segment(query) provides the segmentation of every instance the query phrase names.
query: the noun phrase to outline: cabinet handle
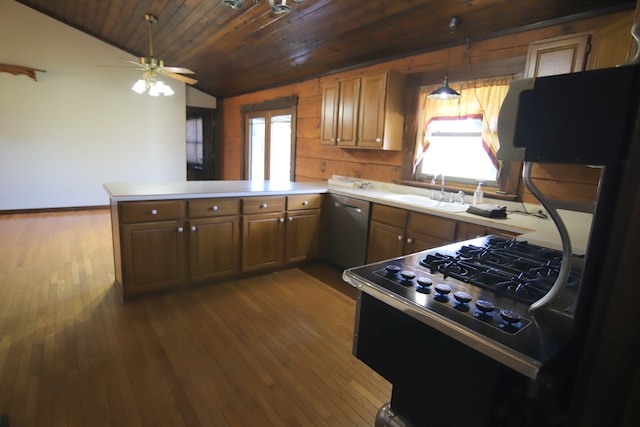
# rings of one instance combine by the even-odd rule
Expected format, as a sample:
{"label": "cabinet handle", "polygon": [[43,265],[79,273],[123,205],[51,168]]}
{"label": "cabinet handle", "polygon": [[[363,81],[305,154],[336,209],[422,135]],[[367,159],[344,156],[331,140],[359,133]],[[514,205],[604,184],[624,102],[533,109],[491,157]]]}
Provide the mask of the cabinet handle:
{"label": "cabinet handle", "polygon": [[268,207],[267,203],[264,203],[260,205],[260,208],[264,208],[263,209]]}
{"label": "cabinet handle", "polygon": [[218,211],[218,209],[219,209],[217,205],[214,205],[212,208],[213,211]]}
{"label": "cabinet handle", "polygon": [[183,232],[183,227],[178,227],[177,230],[180,234],[181,233]]}
{"label": "cabinet handle", "polygon": [[397,240],[403,240],[403,236],[399,235],[397,236]]}
{"label": "cabinet handle", "polygon": [[153,209],[149,212],[153,215],[157,215],[158,211],[155,209]]}
{"label": "cabinet handle", "polygon": [[191,226],[191,231],[196,231],[197,230],[196,226]]}
{"label": "cabinet handle", "polygon": [[406,242],[408,243],[412,243],[413,241],[413,239],[411,238],[407,238]]}
{"label": "cabinet handle", "polygon": [[302,202],[303,207],[304,206],[306,206],[310,203],[309,202],[305,200],[305,201]]}

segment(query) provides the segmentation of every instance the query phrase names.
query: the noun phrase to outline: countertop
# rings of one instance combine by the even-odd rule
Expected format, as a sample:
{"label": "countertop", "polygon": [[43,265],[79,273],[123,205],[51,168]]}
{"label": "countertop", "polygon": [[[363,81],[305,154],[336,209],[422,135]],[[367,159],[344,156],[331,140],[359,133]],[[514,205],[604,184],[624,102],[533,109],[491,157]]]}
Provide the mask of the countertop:
{"label": "countertop", "polygon": [[190,181],[168,182],[116,182],[103,184],[111,199],[117,202],[126,201],[163,200],[179,198],[183,199],[213,197],[233,197],[319,193],[327,193],[328,186],[326,181],[320,182],[282,182],[260,181],[221,180],[217,181]]}
{"label": "countertop", "polygon": [[[536,212],[543,208],[539,205],[525,205],[518,203],[486,199],[484,203],[494,203],[507,207],[507,219],[493,219],[462,212],[451,212],[388,199],[389,194],[406,194],[427,195],[426,190],[413,187],[372,181],[363,181],[346,177],[334,176],[329,181],[313,182],[230,181],[133,182],[121,182],[105,183],[104,186],[112,201],[131,201],[181,199],[213,197],[230,197],[263,196],[316,193],[332,193],[357,198],[363,200],[416,211],[499,229],[520,234],[518,239],[556,249],[562,249],[559,232],[551,219],[546,219],[524,213],[525,208],[528,212]],[[587,247],[592,215],[579,212],[559,210],[559,213],[570,235],[573,253],[584,254]],[[468,194],[465,199],[465,203],[471,202]]]}

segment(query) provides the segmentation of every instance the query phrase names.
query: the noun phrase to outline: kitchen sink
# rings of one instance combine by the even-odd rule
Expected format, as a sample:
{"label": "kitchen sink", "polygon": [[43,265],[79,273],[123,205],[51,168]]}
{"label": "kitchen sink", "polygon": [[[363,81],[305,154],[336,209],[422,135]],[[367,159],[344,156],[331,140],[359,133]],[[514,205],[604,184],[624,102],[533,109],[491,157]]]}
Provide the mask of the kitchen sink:
{"label": "kitchen sink", "polygon": [[417,206],[437,209],[452,212],[465,212],[469,206],[434,200],[429,197],[411,194],[393,194],[391,195],[384,196],[386,199]]}

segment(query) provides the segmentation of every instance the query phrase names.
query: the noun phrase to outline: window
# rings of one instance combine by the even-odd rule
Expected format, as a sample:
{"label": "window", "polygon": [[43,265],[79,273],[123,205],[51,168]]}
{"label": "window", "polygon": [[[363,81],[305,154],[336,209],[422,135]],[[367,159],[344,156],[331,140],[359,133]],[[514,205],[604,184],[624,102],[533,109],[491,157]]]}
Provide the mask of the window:
{"label": "window", "polygon": [[295,177],[295,131],[297,96],[278,98],[258,104],[242,106],[244,126],[245,152],[243,178],[251,180],[293,181]]}
{"label": "window", "polygon": [[426,180],[438,175],[444,175],[447,180],[473,184],[480,181],[488,185],[496,185],[498,170],[482,140],[482,118],[434,118],[429,124],[426,129],[428,144],[416,172],[418,178]]}
{"label": "window", "polygon": [[258,112],[249,114],[248,119],[249,128],[248,133],[249,137],[248,146],[248,168],[249,174],[248,179],[253,180],[291,181],[292,123],[292,115],[287,111],[268,111],[266,112]]}
{"label": "window", "polygon": [[456,182],[464,184],[474,184],[481,181],[489,186],[499,187],[501,166],[495,157],[499,144],[497,132],[497,120],[500,108],[508,90],[509,84],[516,76],[509,76],[465,82],[454,83],[450,85],[462,95],[457,100],[432,100],[426,96],[437,87],[422,87],[420,93],[418,133],[413,165],[413,174],[415,179],[421,181],[430,180],[435,174],[444,174],[448,182]]}
{"label": "window", "polygon": [[186,146],[187,167],[191,169],[196,169],[200,170],[203,169],[203,125],[201,116],[196,118],[188,118],[186,124],[186,140],[187,148]]}

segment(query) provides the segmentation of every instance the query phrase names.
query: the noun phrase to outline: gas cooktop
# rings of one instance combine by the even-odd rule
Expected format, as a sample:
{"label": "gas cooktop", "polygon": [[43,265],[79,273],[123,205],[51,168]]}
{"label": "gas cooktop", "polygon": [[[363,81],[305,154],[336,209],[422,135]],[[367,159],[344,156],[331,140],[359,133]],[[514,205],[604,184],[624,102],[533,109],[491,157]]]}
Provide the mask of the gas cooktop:
{"label": "gas cooktop", "polygon": [[343,275],[344,280],[360,290],[377,298],[446,334],[466,343],[528,376],[535,377],[539,369],[555,352],[569,335],[572,312],[580,279],[580,270],[573,269],[564,288],[560,304],[553,307],[555,321],[552,328],[547,324],[545,315],[534,316],[529,313],[529,306],[548,292],[555,283],[562,261],[562,253],[555,250],[493,235],[457,243],[397,258],[346,270]]}

